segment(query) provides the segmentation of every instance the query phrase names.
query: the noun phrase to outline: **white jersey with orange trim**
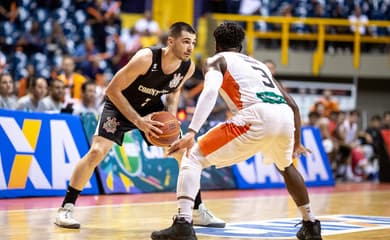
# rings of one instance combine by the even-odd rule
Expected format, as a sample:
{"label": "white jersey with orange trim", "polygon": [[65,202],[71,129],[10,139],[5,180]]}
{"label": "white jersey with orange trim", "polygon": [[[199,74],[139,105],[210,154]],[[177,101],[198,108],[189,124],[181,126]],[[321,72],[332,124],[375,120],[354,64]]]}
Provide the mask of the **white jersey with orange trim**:
{"label": "white jersey with orange trim", "polygon": [[267,66],[261,62],[253,58],[243,54],[235,52],[222,52],[215,55],[216,56],[222,55],[225,59],[227,67],[223,80],[223,83],[220,90],[220,93],[232,112],[235,113],[240,110],[261,102],[278,103],[286,103],[281,92],[277,86],[273,81],[272,75]]}

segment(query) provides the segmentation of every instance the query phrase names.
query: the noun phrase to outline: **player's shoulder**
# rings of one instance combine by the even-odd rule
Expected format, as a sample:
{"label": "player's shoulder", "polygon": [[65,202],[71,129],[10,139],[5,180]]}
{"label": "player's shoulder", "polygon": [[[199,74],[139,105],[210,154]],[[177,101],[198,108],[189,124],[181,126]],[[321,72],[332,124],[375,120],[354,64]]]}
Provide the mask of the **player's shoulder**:
{"label": "player's shoulder", "polygon": [[223,62],[225,62],[225,58],[224,54],[220,53],[218,53],[212,56],[207,58],[206,63],[206,65],[212,65],[217,64]]}
{"label": "player's shoulder", "polygon": [[138,70],[149,68],[149,67],[152,63],[153,59],[153,53],[151,49],[149,48],[145,48],[138,50],[134,56],[130,59],[130,66],[134,66],[137,68],[142,68]]}
{"label": "player's shoulder", "polygon": [[153,55],[153,52],[151,48],[143,48],[139,50],[138,50],[134,56],[135,57],[145,59],[151,59]]}

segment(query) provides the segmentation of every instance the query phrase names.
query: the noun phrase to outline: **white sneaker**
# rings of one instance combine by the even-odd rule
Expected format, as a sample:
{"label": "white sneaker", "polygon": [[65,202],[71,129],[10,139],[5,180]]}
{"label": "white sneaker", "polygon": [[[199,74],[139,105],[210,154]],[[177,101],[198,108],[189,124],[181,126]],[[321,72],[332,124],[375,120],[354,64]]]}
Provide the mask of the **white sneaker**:
{"label": "white sneaker", "polygon": [[78,229],[80,228],[80,224],[77,220],[73,219],[73,214],[74,204],[70,203],[66,203],[64,207],[58,209],[58,210],[55,223],[57,226],[65,228]]}
{"label": "white sneaker", "polygon": [[198,226],[208,227],[223,228],[225,227],[226,223],[222,220],[213,215],[205,206],[202,202],[199,206],[199,209],[194,209],[193,212],[193,225]]}

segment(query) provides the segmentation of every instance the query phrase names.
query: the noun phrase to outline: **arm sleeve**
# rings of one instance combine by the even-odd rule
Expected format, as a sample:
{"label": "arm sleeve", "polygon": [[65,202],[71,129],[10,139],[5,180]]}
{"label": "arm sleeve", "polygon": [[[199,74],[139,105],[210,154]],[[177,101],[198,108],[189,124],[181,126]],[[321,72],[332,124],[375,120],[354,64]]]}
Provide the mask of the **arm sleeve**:
{"label": "arm sleeve", "polygon": [[223,80],[223,76],[221,72],[216,70],[211,70],[206,73],[204,83],[204,87],[199,97],[192,120],[188,128],[196,132],[198,132],[201,127],[204,123],[213,109],[216,102],[218,96],[218,92],[222,84]]}

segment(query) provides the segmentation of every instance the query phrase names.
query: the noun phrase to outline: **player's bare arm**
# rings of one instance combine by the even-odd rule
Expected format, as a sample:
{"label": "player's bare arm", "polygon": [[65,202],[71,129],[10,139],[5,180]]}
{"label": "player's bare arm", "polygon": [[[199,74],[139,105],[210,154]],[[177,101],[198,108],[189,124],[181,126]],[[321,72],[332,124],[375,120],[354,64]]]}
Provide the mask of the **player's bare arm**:
{"label": "player's bare arm", "polygon": [[301,142],[301,120],[300,115],[299,108],[294,99],[289,95],[285,89],[278,81],[274,80],[274,82],[278,87],[283,95],[284,98],[293,111],[294,115],[294,125],[295,129],[294,134],[294,156],[299,156],[300,154],[304,154],[304,156],[307,152],[311,153],[310,149],[304,147]]}
{"label": "player's bare arm", "polygon": [[196,134],[204,123],[214,107],[218,96],[218,91],[222,84],[223,78],[223,73],[226,69],[226,63],[223,57],[215,56],[217,57],[212,57],[207,60],[204,69],[205,74],[204,87],[199,97],[192,120],[189,126],[187,133],[180,139],[173,143],[166,153],[171,154],[184,148],[187,150],[187,155],[189,155],[190,150],[194,144]]}
{"label": "player's bare arm", "polygon": [[152,51],[149,49],[142,49],[136,53],[126,66],[125,66],[117,72],[107,87],[106,92],[107,96],[113,103],[122,114],[138,128],[146,134],[151,134],[157,137],[158,134],[161,134],[161,131],[158,127],[163,125],[160,122],[154,121],[149,118],[151,116],[141,117],[129,103],[125,97],[122,93],[123,90],[127,88],[130,84],[136,80],[139,75],[145,74],[152,63]]}

